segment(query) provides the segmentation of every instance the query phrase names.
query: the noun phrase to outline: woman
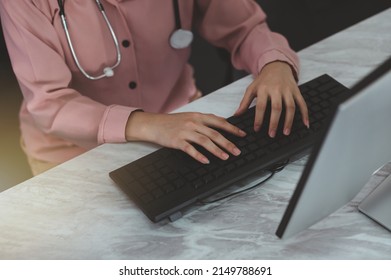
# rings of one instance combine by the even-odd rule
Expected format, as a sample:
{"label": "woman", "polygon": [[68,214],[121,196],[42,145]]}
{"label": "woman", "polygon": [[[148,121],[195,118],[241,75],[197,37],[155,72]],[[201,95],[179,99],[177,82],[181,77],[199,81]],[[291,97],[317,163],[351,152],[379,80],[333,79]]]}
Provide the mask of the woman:
{"label": "woman", "polygon": [[261,126],[266,102],[270,98],[272,105],[269,135],[274,138],[280,116],[282,105],[286,107],[284,133],[289,135],[296,104],[300,109],[304,124],[308,126],[308,112],[295,80],[298,74],[298,59],[284,38],[268,29],[265,14],[253,0],[177,0],[103,0],[99,1],[87,0],[60,1],[56,0],[28,0],[24,1],[0,0],[1,18],[10,58],[24,98],[20,113],[20,118],[23,147],[35,175],[103,143],[117,143],[129,141],[147,141],[182,150],[202,163],[208,163],[208,159],[193,147],[193,143],[199,144],[223,160],[240,153],[236,146],[218,133],[214,128],[222,129],[239,136],[245,133],[222,118],[210,114],[190,113],[167,114],[173,110],[200,96],[195,86],[192,67],[187,63],[190,51],[186,35],[176,40],[171,38],[177,29],[189,30],[194,28],[213,45],[225,48],[230,51],[233,65],[237,68],[246,70],[254,75],[254,80],[246,91],[236,114],[244,112],[255,97],[257,106],[253,129],[258,130]]}

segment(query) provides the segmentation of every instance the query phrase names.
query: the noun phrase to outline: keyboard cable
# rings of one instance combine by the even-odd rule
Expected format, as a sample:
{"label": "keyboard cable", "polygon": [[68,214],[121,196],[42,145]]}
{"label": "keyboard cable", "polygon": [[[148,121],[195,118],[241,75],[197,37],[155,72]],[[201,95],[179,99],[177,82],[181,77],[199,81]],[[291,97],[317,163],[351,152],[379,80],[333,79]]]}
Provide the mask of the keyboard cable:
{"label": "keyboard cable", "polygon": [[212,200],[208,200],[206,199],[198,201],[200,203],[204,205],[210,204],[224,200],[230,197],[232,197],[243,193],[259,187],[271,179],[276,173],[280,172],[288,165],[289,161],[289,159],[281,163],[278,163],[274,165],[270,168],[263,170],[271,173],[264,179],[260,182],[254,185],[244,189],[237,191],[231,193],[226,195]]}

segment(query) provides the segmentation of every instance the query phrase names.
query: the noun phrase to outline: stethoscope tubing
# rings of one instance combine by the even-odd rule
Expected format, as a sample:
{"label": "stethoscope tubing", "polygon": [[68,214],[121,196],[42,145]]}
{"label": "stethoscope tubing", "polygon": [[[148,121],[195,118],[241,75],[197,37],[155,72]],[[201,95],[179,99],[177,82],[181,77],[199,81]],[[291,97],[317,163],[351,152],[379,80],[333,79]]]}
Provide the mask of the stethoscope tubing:
{"label": "stethoscope tubing", "polygon": [[[114,69],[120,65],[121,61],[121,53],[119,44],[118,39],[106,14],[103,6],[100,0],[95,0],[98,8],[104,19],[109,30],[115,46],[117,55],[117,59],[115,64],[111,66],[108,66],[103,69],[103,74],[96,76],[91,75],[82,67],[75,50],[70,34],[65,13],[64,2],[63,0],[58,0],[59,12],[60,17],[67,41],[70,50],[75,63],[77,67],[83,75],[87,78],[91,80],[98,80],[106,77],[110,77],[114,75]],[[176,29],[170,37],[169,42],[171,46],[175,49],[182,49],[188,47],[191,43],[193,39],[193,34],[190,30],[186,30],[182,29],[180,17],[179,6],[178,0],[173,0],[175,19]]]}
{"label": "stethoscope tubing", "polygon": [[117,59],[115,64],[111,66],[104,67],[104,73],[98,76],[93,76],[87,73],[80,63],[74,47],[72,41],[69,31],[65,13],[63,3],[62,1],[58,0],[60,9],[60,14],[61,20],[65,33],[69,47],[76,65],[82,74],[87,78],[91,80],[96,80],[112,76],[113,74],[113,70],[118,67],[121,61],[121,53],[119,43],[111,24],[110,23],[104,10],[103,6],[99,0],[95,0],[100,11],[104,19],[109,30],[115,46],[117,55]]}

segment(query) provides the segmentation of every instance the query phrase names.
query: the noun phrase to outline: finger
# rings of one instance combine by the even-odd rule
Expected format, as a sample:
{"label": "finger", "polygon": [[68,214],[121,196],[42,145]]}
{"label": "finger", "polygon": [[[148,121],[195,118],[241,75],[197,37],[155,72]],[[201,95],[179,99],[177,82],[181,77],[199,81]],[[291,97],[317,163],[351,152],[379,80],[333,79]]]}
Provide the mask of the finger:
{"label": "finger", "polygon": [[228,155],[219,148],[220,147],[227,151],[236,156],[238,156],[241,152],[236,145],[227,139],[221,134],[215,130],[211,128],[204,126],[205,127],[201,127],[199,132],[204,135],[207,136],[210,141],[205,142],[203,145],[207,150],[211,152],[215,155],[224,160],[228,159]]}
{"label": "finger", "polygon": [[258,94],[257,101],[255,110],[254,127],[254,131],[259,131],[262,125],[266,108],[267,106],[268,99],[267,95]]}
{"label": "finger", "polygon": [[253,84],[250,84],[252,85],[248,86],[244,95],[238,108],[234,114],[235,115],[239,115],[243,113],[248,108],[255,97]]}
{"label": "finger", "polygon": [[183,141],[183,143],[180,147],[181,150],[186,153],[193,158],[201,163],[205,164],[209,164],[210,162],[208,158],[197,150],[195,147],[188,142],[187,141]]}
{"label": "finger", "polygon": [[206,149],[209,152],[218,158],[222,159],[220,160],[225,160],[229,158],[229,155],[224,151],[217,145],[207,136],[202,133],[203,132],[197,132],[193,134],[189,140],[191,142],[197,144],[202,147]]}
{"label": "finger", "polygon": [[309,118],[308,108],[304,99],[298,89],[298,93],[294,95],[295,100],[297,105],[298,106],[301,113],[303,123],[308,129],[310,125]]}
{"label": "finger", "polygon": [[274,94],[275,95],[271,95],[271,114],[269,126],[269,136],[272,138],[274,138],[276,134],[280,117],[282,109],[282,101],[280,95]]}
{"label": "finger", "polygon": [[288,135],[290,134],[293,121],[295,112],[295,102],[292,96],[290,95],[289,95],[284,98],[285,112],[285,116],[284,127],[283,131],[284,135]]}
{"label": "finger", "polygon": [[246,135],[246,132],[228,122],[227,120],[221,117],[219,117],[213,114],[206,114],[202,115],[202,120],[205,125],[211,127],[220,129],[230,133],[237,136],[242,137]]}

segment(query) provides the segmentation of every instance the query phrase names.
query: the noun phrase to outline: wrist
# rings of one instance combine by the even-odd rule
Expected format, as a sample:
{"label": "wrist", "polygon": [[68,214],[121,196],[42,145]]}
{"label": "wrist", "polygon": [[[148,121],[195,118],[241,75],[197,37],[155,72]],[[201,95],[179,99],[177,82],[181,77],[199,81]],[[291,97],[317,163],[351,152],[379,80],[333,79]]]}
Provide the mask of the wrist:
{"label": "wrist", "polygon": [[283,71],[287,73],[291,73],[293,77],[297,82],[298,78],[295,68],[292,65],[287,62],[278,60],[277,60],[266,64],[261,70],[258,75],[265,71],[275,71],[273,70]]}
{"label": "wrist", "polygon": [[125,130],[125,137],[127,141],[143,141],[148,140],[146,136],[147,134],[148,128],[148,124],[150,124],[150,114],[140,110],[136,110],[131,113],[128,119]]}

